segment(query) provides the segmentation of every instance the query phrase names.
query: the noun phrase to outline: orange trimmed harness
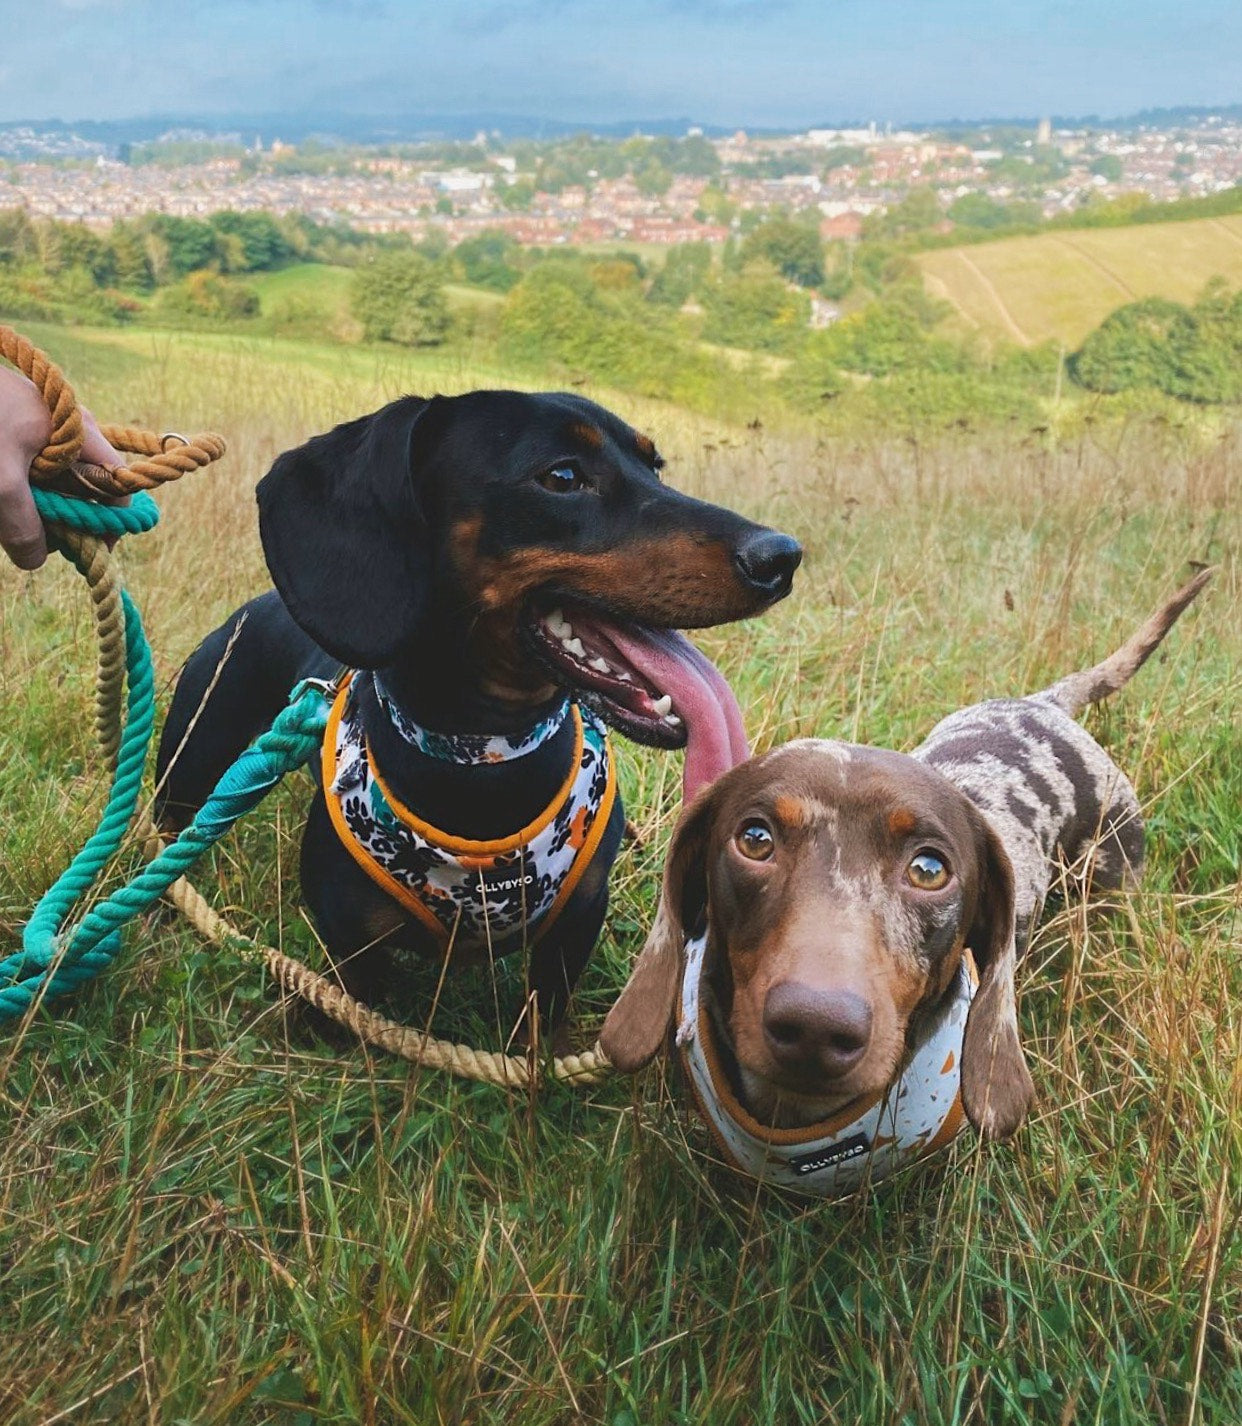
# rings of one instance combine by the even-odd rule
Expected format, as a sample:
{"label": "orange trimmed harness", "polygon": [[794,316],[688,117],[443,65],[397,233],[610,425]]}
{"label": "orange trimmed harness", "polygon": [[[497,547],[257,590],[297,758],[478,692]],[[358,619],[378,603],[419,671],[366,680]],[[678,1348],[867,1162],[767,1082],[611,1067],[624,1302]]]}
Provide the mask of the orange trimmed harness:
{"label": "orange trimmed harness", "polygon": [[456,936],[470,943],[497,944],[520,935],[531,943],[547,934],[591,863],[610,818],[616,796],[615,765],[606,728],[587,710],[571,704],[575,733],[574,753],[566,777],[550,805],[530,824],[507,836],[483,841],[457,837],[432,826],[400,802],[375,766],[353,693],[353,674],[342,682],[326,728],[322,756],[323,786],[330,817],[341,841],[370,878],[423,924],[444,947]]}
{"label": "orange trimmed harness", "polygon": [[828,1197],[843,1196],[945,1147],[966,1124],[960,1096],[960,1058],[965,1021],[979,979],[970,951],[966,950],[943,1012],[913,1048],[895,1082],[877,1094],[850,1102],[821,1123],[794,1129],[778,1129],[762,1124],[737,1100],[723,1066],[712,1021],[699,992],[707,940],[706,934],[688,941],[678,1010],[676,1043],[697,1106],[727,1162],[744,1174],[809,1194]]}

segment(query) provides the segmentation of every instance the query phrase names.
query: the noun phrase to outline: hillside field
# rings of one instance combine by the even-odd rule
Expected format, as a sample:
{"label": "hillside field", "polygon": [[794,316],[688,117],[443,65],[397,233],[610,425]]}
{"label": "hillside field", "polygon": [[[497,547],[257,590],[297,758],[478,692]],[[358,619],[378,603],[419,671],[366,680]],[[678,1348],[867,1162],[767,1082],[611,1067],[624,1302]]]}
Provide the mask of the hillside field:
{"label": "hillside field", "polygon": [[[987,696],[1034,690],[1114,649],[1197,561],[1216,566],[1215,579],[1151,664],[1088,724],[1137,784],[1149,826],[1147,879],[1107,910],[1056,898],[1020,974],[1021,1024],[1040,1098],[1032,1121],[1011,1144],[983,1148],[967,1134],[939,1161],[842,1203],[804,1202],[726,1173],[671,1072],[528,1098],[423,1072],[324,1033],[241,962],[162,911],[130,927],[116,964],[77,995],[0,1032],[0,1420],[284,1426],[519,1423],[523,1426],[819,1426],[1235,1425],[1242,1417],[1242,844],[1242,426],[1101,421],[1062,445],[1024,430],[974,435],[827,435],[593,391],[660,443],[670,482],[793,532],[807,549],[793,596],[757,621],[695,635],[733,683],[757,748],[815,733],[909,749],[948,711]],[[153,643],[161,708],[182,659],[232,608],[266,586],[252,490],[277,453],[404,390],[458,390],[512,379],[488,358],[223,336],[31,326],[98,416],[162,430],[221,430],[231,449],[221,465],[161,491],[158,528],[121,542],[118,558]],[[82,582],[58,556],[33,576],[0,565],[0,945],[9,954],[31,907],[92,830],[106,781],[93,749],[93,626]],[[680,759],[618,743],[622,791],[640,837],[620,855],[607,927],[579,999],[576,1036],[589,1044],[645,935],[678,799]],[[297,889],[297,840],[310,780],[298,774],[225,840],[193,879],[246,930],[322,965]],[[445,1035],[497,1047],[521,973],[502,966],[496,979],[417,976],[394,994],[389,1012]]]}
{"label": "hillside field", "polygon": [[[339,341],[356,342],[362,337],[361,325],[350,311],[350,295],[354,272],[353,268],[323,263],[296,263],[276,271],[247,274],[242,280],[259,294],[261,316],[275,332],[312,339],[328,335]],[[461,284],[448,283],[444,292],[450,311],[460,318],[476,318],[481,314],[494,314],[503,300],[499,294]]]}
{"label": "hillside field", "polygon": [[952,303],[962,323],[992,339],[997,338],[1027,346],[1050,340],[1074,349],[1114,308],[1143,297],[1157,295],[1192,303],[1212,277],[1222,276],[1235,287],[1242,284],[1242,214],[1227,217],[1114,228],[1064,230],[925,252],[916,256],[929,292]]}

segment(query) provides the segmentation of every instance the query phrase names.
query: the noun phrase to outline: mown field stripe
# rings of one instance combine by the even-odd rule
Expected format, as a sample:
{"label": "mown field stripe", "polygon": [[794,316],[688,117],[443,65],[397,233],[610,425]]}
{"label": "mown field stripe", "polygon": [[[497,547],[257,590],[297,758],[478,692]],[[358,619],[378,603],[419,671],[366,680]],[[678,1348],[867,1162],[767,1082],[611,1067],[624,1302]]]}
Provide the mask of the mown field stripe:
{"label": "mown field stripe", "polygon": [[963,250],[957,250],[955,254],[981,285],[994,305],[1008,331],[1023,346],[1033,345],[1031,340],[1013,318],[992,281],[972,259]]}
{"label": "mown field stripe", "polygon": [[1113,285],[1130,301],[1137,300],[1138,294],[1104,263],[1087,248],[1063,234],[1057,234],[1054,240],[1058,245],[1069,249],[1081,257],[1094,269]]}
{"label": "mown field stripe", "polygon": [[1232,242],[1242,247],[1242,235],[1226,222],[1218,218],[1211,220],[1213,228],[1220,231]]}

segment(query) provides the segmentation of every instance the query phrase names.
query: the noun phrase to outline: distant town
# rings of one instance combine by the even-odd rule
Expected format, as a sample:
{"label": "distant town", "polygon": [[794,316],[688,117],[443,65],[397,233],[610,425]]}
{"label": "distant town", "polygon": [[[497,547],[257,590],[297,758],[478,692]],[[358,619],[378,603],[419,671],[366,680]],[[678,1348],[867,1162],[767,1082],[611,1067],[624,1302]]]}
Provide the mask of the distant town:
{"label": "distant town", "polygon": [[42,133],[36,126],[0,126],[0,208],[22,207],[31,216],[107,229],[114,221],[156,212],[196,218],[223,210],[293,214],[371,234],[407,233],[417,243],[437,234],[451,246],[487,231],[502,231],[524,246],[723,243],[753,216],[778,210],[816,219],[824,239],[856,239],[869,215],[886,212],[917,188],[930,188],[946,213],[971,194],[1001,205],[1022,204],[1033,219],[1049,218],[1127,193],[1157,202],[1210,195],[1242,183],[1242,122],[1232,113],[1159,128],[984,127],[957,131],[893,131],[877,125],[773,135],[707,136],[692,127],[679,137],[521,141],[481,132],[470,142],[381,147],[283,142],[280,137],[173,130],[149,143],[108,147],[63,131]]}

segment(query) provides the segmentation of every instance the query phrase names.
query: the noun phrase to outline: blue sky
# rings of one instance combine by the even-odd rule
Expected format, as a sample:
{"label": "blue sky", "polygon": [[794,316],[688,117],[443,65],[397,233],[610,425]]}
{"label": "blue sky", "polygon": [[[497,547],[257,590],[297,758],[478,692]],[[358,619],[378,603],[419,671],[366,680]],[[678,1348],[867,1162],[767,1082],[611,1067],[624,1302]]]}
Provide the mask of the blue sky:
{"label": "blue sky", "polygon": [[364,114],[510,113],[584,122],[683,116],[718,124],[797,125],[848,117],[898,121],[993,115],[1120,114],[1154,106],[1242,102],[1242,4],[1235,0],[726,0],[192,0],[0,0],[0,121],[21,118],[108,119],[155,113],[219,114],[324,111]]}

